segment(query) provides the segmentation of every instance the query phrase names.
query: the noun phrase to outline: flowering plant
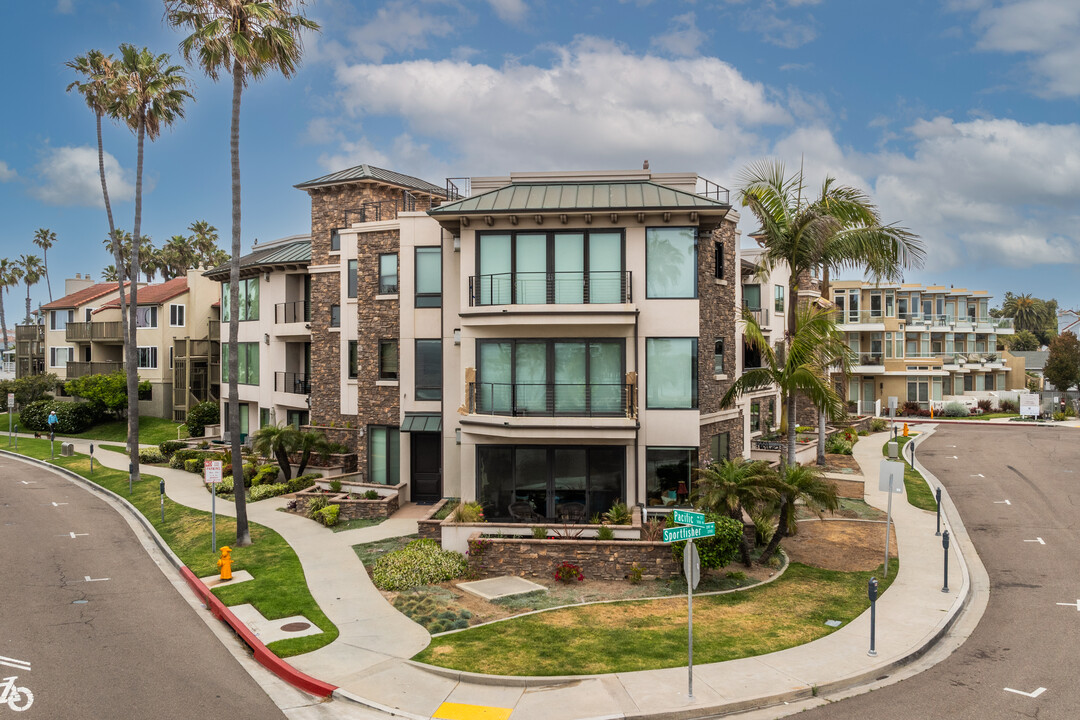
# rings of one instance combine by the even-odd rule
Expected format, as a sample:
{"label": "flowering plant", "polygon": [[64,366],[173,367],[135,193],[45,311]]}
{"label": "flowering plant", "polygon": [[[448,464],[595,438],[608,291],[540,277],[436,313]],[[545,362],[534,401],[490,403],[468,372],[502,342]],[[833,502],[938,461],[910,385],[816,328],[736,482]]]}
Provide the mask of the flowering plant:
{"label": "flowering plant", "polygon": [[574,581],[583,581],[584,577],[581,567],[567,561],[563,561],[556,569],[554,573],[556,580],[567,583]]}

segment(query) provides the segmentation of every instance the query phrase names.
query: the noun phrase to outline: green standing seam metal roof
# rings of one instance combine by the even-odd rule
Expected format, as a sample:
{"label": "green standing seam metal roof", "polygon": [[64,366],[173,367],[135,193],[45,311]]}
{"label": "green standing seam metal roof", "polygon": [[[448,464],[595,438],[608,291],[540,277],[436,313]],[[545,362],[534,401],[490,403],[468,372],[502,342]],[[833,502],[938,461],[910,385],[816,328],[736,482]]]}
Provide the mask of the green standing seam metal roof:
{"label": "green standing seam metal roof", "polygon": [[400,429],[401,432],[441,432],[442,428],[441,414],[405,412],[405,417]]}
{"label": "green standing seam metal roof", "polygon": [[[309,264],[311,260],[311,246],[310,239],[306,239],[292,241],[256,249],[251,253],[241,257],[240,262],[241,271],[255,267],[282,265],[300,265]],[[204,276],[211,277],[229,273],[230,265],[226,263],[204,272]]]}
{"label": "green standing seam metal roof", "polygon": [[351,168],[333,173],[295,185],[299,190],[366,180],[375,181],[445,197],[447,193],[446,188],[438,186],[424,180],[366,164],[362,164]]}
{"label": "green standing seam metal roof", "polygon": [[592,183],[516,183],[455,202],[444,204],[428,212],[435,216],[500,212],[615,211],[631,211],[685,209],[724,210],[730,208],[729,204],[648,181]]}

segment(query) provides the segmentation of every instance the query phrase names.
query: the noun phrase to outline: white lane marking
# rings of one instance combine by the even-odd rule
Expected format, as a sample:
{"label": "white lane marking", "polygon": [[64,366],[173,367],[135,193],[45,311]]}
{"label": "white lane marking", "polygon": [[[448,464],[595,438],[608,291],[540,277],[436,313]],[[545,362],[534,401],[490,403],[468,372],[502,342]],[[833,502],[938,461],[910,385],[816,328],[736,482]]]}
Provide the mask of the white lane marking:
{"label": "white lane marking", "polygon": [[80,533],[70,532],[69,535],[73,540],[79,536],[88,536],[88,533]]}
{"label": "white lane marking", "polygon": [[994,501],[994,504],[1003,504],[1010,505],[1011,507],[1011,502],[1008,500],[1005,500],[1001,501]]}
{"label": "white lane marking", "polygon": [[32,484],[36,484],[36,481],[24,481],[26,480],[20,481],[20,482],[25,485]]}
{"label": "white lane marking", "polygon": [[1044,545],[1046,544],[1044,540],[1040,537],[1038,537],[1034,540],[1026,540],[1025,538],[1024,542],[1028,543],[1032,543],[1036,542],[1040,544],[1040,545]]}
{"label": "white lane marking", "polygon": [[1013,693],[1031,698],[1035,698],[1037,697],[1046,691],[1046,688],[1042,687],[1037,688],[1036,690],[1030,693],[1006,687],[1004,689],[1005,691]]}
{"label": "white lane marking", "polygon": [[8,657],[0,656],[0,664],[22,670],[31,671],[31,663],[28,661],[23,661]]}
{"label": "white lane marking", "polygon": [[111,578],[98,578],[94,579],[89,576],[84,576],[86,582],[108,581]]}
{"label": "white lane marking", "polygon": [[58,507],[62,505],[66,505],[69,503],[58,503],[54,501],[54,502],[50,503],[55,507]]}
{"label": "white lane marking", "polygon": [[1075,606],[1077,609],[1079,613],[1080,611],[1080,599],[1078,599],[1076,603],[1057,603],[1057,605],[1062,606]]}
{"label": "white lane marking", "polygon": [[959,459],[957,455],[956,457],[955,455],[953,456],[946,456],[948,457],[955,460]]}
{"label": "white lane marking", "polygon": [[977,477],[982,478],[986,477],[981,473],[977,473],[979,474],[972,474],[971,477]]}

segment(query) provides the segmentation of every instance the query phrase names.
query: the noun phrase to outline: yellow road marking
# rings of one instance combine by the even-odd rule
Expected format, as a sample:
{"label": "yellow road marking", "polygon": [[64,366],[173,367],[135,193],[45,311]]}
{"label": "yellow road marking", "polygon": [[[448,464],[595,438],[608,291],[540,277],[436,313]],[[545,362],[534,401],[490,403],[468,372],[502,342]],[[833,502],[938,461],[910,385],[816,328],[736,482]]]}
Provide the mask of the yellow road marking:
{"label": "yellow road marking", "polygon": [[443,702],[432,717],[439,720],[508,720],[513,710],[511,709],[457,703]]}

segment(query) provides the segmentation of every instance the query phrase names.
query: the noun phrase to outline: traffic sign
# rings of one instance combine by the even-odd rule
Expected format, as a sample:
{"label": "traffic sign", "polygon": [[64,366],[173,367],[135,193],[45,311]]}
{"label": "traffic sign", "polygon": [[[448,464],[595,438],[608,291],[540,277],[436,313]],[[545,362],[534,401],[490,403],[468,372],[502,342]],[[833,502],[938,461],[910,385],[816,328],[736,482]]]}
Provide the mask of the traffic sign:
{"label": "traffic sign", "polygon": [[683,565],[684,573],[688,583],[692,589],[696,590],[700,581],[701,568],[700,565],[700,559],[697,547],[694,543],[688,543],[684,551]]}
{"label": "traffic sign", "polygon": [[222,483],[222,461],[218,460],[204,460],[204,477],[206,483]]}
{"label": "traffic sign", "polygon": [[13,411],[15,402],[15,397],[14,393],[7,393],[7,403],[8,411],[11,412]]}
{"label": "traffic sign", "polygon": [[706,522],[704,513],[692,511],[673,509],[673,519],[675,523],[683,525],[704,526]]}
{"label": "traffic sign", "polygon": [[883,459],[880,464],[879,479],[879,491],[886,492],[902,493],[904,489],[903,476],[904,478],[904,464],[900,462]]}
{"label": "traffic sign", "polygon": [[703,525],[687,526],[682,526],[670,528],[663,529],[663,542],[675,542],[706,537],[710,537],[715,535],[715,522],[710,522]]}

